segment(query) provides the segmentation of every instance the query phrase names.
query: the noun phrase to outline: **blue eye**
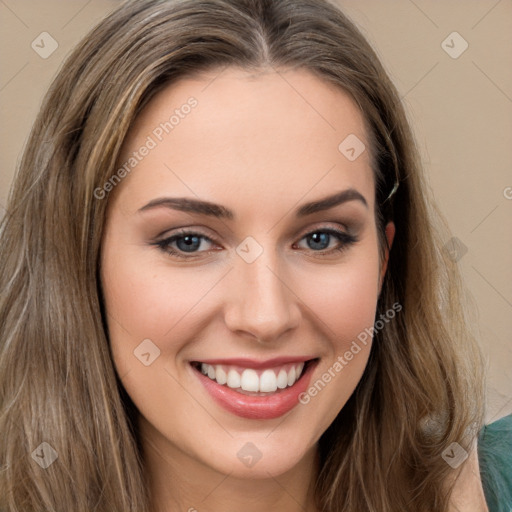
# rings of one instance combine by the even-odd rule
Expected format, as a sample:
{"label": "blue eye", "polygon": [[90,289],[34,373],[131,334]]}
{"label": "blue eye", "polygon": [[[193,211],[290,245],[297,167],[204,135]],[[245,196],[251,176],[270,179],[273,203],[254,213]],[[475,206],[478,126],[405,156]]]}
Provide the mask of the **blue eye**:
{"label": "blue eye", "polygon": [[[198,250],[202,245],[202,241],[206,241],[212,243],[211,239],[199,233],[184,231],[163,240],[155,244],[162,250],[174,256],[186,258],[188,257],[181,253],[189,253],[206,252],[203,250],[198,252]],[[176,243],[176,248],[171,245]]]}
{"label": "blue eye", "polygon": [[329,247],[330,241],[331,237],[332,239],[332,234],[324,232],[316,232],[307,236],[308,242],[311,242],[310,248],[317,250],[324,250]]}
{"label": "blue eye", "polygon": [[[343,251],[358,240],[355,236],[346,233],[332,228],[327,228],[323,229],[319,229],[309,233],[300,240],[306,240],[308,247],[314,252],[318,252],[322,254],[334,251]],[[338,241],[338,245],[333,247],[329,248],[330,244],[333,239]]]}
{"label": "blue eye", "polygon": [[[188,231],[182,231],[165,239],[151,244],[158,246],[160,250],[164,251],[174,257],[188,259],[195,257],[196,254],[207,253],[212,251],[203,246],[216,243],[205,235],[196,232]],[[306,240],[307,245],[306,249],[321,256],[336,252],[341,252],[347,249],[351,245],[358,241],[358,238],[345,232],[330,228],[325,228],[313,231],[302,237],[300,241]],[[331,244],[333,241],[338,243],[332,247]],[[296,243],[293,248],[298,247]]]}
{"label": "blue eye", "polygon": [[201,236],[193,235],[187,235],[185,236],[181,236],[175,239],[177,245],[179,250],[186,252],[194,252],[200,247],[201,243]]}

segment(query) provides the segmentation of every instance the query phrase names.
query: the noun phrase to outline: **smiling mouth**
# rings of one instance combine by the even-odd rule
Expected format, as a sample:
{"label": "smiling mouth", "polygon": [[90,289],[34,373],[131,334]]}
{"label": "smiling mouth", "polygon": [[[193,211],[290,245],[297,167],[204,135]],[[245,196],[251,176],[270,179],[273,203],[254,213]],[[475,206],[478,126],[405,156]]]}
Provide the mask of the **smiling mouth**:
{"label": "smiling mouth", "polygon": [[311,365],[318,361],[318,358],[305,361],[289,363],[278,365],[274,367],[257,369],[225,364],[210,364],[198,361],[193,361],[190,363],[193,368],[221,386],[229,388],[241,394],[251,396],[263,396],[275,395],[295,385],[306,372]]}

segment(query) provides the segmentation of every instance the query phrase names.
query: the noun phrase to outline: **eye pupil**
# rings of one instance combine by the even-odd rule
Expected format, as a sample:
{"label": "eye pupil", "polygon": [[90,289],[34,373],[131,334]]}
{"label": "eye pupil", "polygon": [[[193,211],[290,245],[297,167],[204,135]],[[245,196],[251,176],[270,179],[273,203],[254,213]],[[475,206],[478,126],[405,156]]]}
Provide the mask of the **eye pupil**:
{"label": "eye pupil", "polygon": [[312,240],[313,244],[309,246],[313,249],[318,249],[322,250],[328,247],[329,243],[329,239],[330,235],[327,233],[318,232],[312,234],[308,237],[311,242]]}

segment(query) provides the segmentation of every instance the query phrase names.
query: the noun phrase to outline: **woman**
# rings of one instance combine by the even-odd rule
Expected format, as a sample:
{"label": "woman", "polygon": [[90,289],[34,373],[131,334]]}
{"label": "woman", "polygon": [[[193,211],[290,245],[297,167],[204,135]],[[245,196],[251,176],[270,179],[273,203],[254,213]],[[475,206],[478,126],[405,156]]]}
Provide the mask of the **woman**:
{"label": "woman", "polygon": [[1,364],[3,469],[0,490],[2,510],[152,511],[196,510],[421,511],[486,511],[475,442],[483,421],[483,387],[480,352],[467,326],[457,266],[440,248],[448,233],[424,183],[414,143],[398,95],[368,43],[339,10],[321,0],[144,0],[123,4],[89,34],[68,59],[48,93],[23,157],[2,228]]}

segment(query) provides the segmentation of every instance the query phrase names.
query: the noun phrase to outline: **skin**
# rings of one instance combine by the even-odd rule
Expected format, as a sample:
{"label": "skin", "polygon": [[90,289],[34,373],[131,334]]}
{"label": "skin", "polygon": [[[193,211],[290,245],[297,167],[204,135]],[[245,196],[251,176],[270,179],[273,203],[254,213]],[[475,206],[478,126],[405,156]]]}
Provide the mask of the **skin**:
{"label": "skin", "polygon": [[486,502],[481,480],[476,442],[465,463],[461,465],[461,469],[456,478],[451,497],[449,512],[489,512]]}
{"label": "skin", "polygon": [[[110,194],[101,255],[101,275],[113,359],[124,386],[140,413],[139,424],[154,511],[191,511],[316,511],[310,486],[317,470],[317,441],[344,405],[364,372],[371,344],[367,344],[308,405],[300,404],[285,416],[267,421],[238,418],[212,401],[188,362],[208,359],[242,357],[263,360],[279,356],[312,356],[320,359],[310,382],[314,382],[342,356],[361,332],[373,325],[377,300],[389,257],[380,262],[374,213],[374,183],[368,150],[351,162],[337,148],[348,134],[354,134],[369,148],[362,115],[346,93],[303,70],[250,72],[229,68],[181,80],[158,93],[145,108],[129,132],[120,157],[121,166],[173,112],[193,96],[199,104],[147,154]],[[224,205],[235,213],[235,219],[223,219],[161,207],[139,211],[152,200],[164,197],[189,197]],[[354,187],[368,202],[354,200],[300,219],[292,211],[302,204]],[[177,233],[181,227],[204,236],[196,253],[183,253],[189,260],[173,256],[155,244]],[[326,251],[318,250],[306,235],[327,229],[336,228],[356,236],[357,241],[336,252],[341,243],[331,235]],[[235,250],[250,235],[264,251],[253,263],[247,263]],[[134,350],[147,338],[161,351],[148,367],[134,356]],[[252,468],[243,464],[236,454],[249,441],[256,446],[262,457]],[[391,222],[385,232],[391,246],[395,228]]]}

